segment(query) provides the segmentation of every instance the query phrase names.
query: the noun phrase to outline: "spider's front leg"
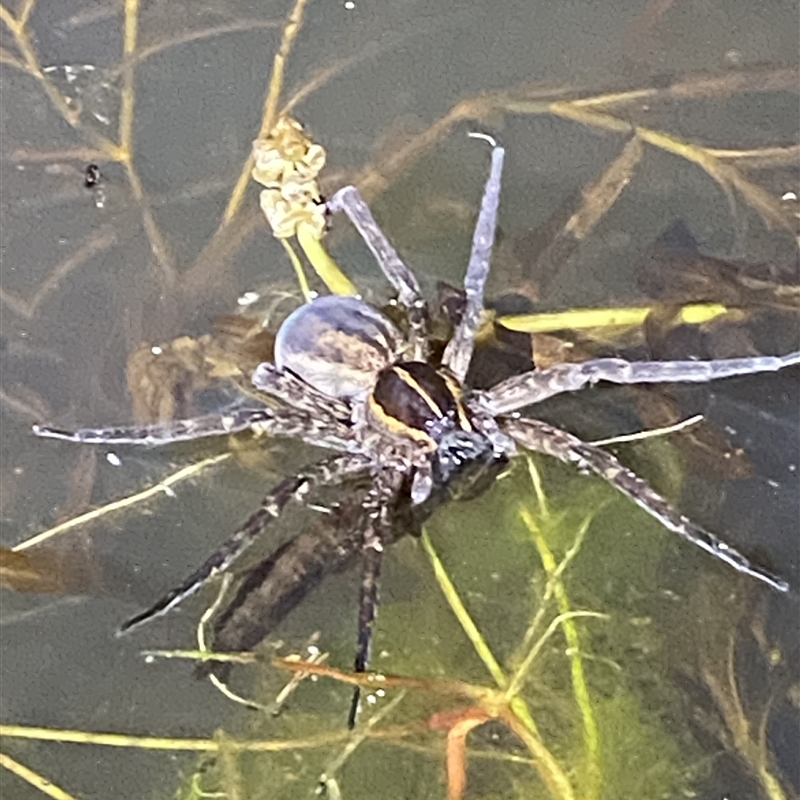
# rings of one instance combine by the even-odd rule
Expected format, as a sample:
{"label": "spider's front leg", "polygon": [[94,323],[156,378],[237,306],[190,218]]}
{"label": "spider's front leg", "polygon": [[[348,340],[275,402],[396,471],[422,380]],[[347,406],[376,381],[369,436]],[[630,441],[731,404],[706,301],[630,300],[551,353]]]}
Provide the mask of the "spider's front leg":
{"label": "spider's front leg", "polygon": [[471,254],[464,282],[466,306],[463,316],[445,350],[442,362],[462,385],[469,367],[474,347],[474,338],[479,326],[482,312],[484,287],[488,276],[497,220],[504,155],[504,149],[496,144],[494,140],[483,134],[470,134],[475,137],[484,138],[492,145],[491,169],[483,194],[479,216],[473,235]]}
{"label": "spider's front leg", "polygon": [[787,367],[800,364],[800,350],[783,356],[765,356],[704,361],[629,362],[619,358],[606,358],[577,363],[566,363],[539,370],[533,370],[501,382],[488,391],[477,395],[476,399],[481,409],[494,416],[510,413],[559,394],[578,390],[601,381],[620,384],[655,383],[703,383],[722,378],[777,371]]}
{"label": "spider's front leg", "polygon": [[399,302],[408,309],[410,330],[411,360],[422,361],[427,359],[429,347],[427,332],[427,308],[418,281],[412,272],[403,262],[376,222],[369,208],[356,187],[349,185],[337,191],[327,204],[327,209],[333,213],[343,210],[368,246],[384,274],[397,292]]}
{"label": "spider's front leg", "polygon": [[421,289],[415,276],[403,262],[378,225],[365,201],[356,187],[349,184],[337,191],[327,203],[327,209],[333,213],[340,211],[345,213],[370,249],[386,277],[398,293],[398,300],[404,305],[410,308],[421,299]]}
{"label": "spider's front leg", "polygon": [[612,486],[628,496],[648,513],[670,530],[741,572],[757,579],[782,592],[788,591],[789,583],[755,564],[717,536],[705,530],[678,512],[662,497],[622,464],[611,454],[596,446],[584,442],[571,434],[535,419],[500,418],[498,422],[502,430],[527,449],[549,455],[584,470],[593,472],[608,481]]}
{"label": "spider's front leg", "polygon": [[122,634],[154,618],[166,613],[195,592],[211,577],[228,569],[252,544],[270,522],[276,519],[291,500],[301,498],[316,486],[338,482],[348,475],[364,471],[370,464],[369,458],[349,454],[336,456],[317,463],[299,474],[285,478],[265,497],[257,511],[209,558],[177,587],[167,593],[150,607],[124,623],[117,633]]}

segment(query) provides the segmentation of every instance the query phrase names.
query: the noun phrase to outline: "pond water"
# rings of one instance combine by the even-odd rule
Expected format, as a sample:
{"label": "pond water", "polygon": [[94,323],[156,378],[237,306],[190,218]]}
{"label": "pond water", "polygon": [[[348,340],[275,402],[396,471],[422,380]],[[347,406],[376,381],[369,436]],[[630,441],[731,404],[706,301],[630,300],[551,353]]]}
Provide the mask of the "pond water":
{"label": "pond water", "polygon": [[[0,508],[4,549],[77,514],[152,487],[184,467],[231,453],[147,500],[68,530],[42,546],[67,583],[55,592],[1,590],[0,720],[3,724],[210,741],[217,729],[245,739],[296,742],[278,751],[239,755],[223,743],[215,759],[186,750],[46,742],[4,736],[1,750],[79,798],[198,797],[200,789],[240,797],[310,797],[327,771],[330,797],[446,797],[445,732],[431,723],[471,704],[441,689],[385,693],[385,736],[363,742],[338,769],[351,688],[326,678],[302,683],[279,717],[243,708],[193,676],[186,661],[143,657],[142,650],[195,648],[195,628],[214,590],[127,638],[114,638],[116,627],[201,562],[258,504],[267,486],[314,455],[288,442],[210,441],[154,450],[84,447],[34,438],[29,426],[42,420],[65,427],[131,422],[169,372],[140,384],[139,408],[130,399],[131,353],[210,333],[248,292],[283,293],[282,312],[299,302],[292,266],[258,210],[258,187],[250,181],[230,223],[222,219],[259,127],[274,58],[291,5],[285,2],[109,3],[22,1],[3,5],[0,128],[0,337]],[[658,357],[719,357],[798,350],[796,210],[797,162],[797,3],[664,2],[597,3],[310,1],[286,64],[282,99],[327,153],[323,193],[353,180],[362,187],[380,223],[431,295],[438,281],[460,282],[488,164],[486,148],[466,135],[477,129],[498,136],[507,150],[498,244],[487,294],[525,312],[716,300],[744,310],[700,331],[655,322],[647,341]],[[604,485],[540,458],[519,463],[480,500],[443,508],[427,526],[431,539],[480,632],[509,676],[560,610],[598,612],[545,640],[521,691],[541,741],[569,784],[549,783],[522,740],[496,720],[470,733],[464,797],[664,797],[790,797],[800,793],[797,596],[800,585],[798,380],[796,371],[662,393],[596,389],[545,406],[542,416],[592,440],[704,414],[699,428],[614,450],[690,516],[780,572],[795,588],[788,596],[774,595],[681,543]],[[387,673],[495,684],[450,610],[419,541],[406,538],[386,555],[374,653]],[[311,636],[334,667],[352,664],[359,575],[332,577],[279,628],[280,654],[304,651]],[[640,125],[642,151],[631,156],[619,199],[578,239],[564,235],[543,252],[591,186],[625,149],[632,132],[616,119]],[[534,351],[644,354],[643,336],[594,331],[535,338]],[[366,251],[337,218],[329,248],[350,277],[376,302],[390,297]],[[532,638],[526,636],[547,584],[542,557],[562,558],[591,517],[585,537]],[[269,704],[289,676],[261,663],[234,673],[235,690]],[[0,790],[17,799],[45,795],[2,769]],[[309,519],[299,510],[263,542],[262,556]],[[640,90],[618,102],[565,106],[570,100]],[[195,402],[175,390],[175,409]],[[88,165],[97,164],[100,181],[87,180]]]}

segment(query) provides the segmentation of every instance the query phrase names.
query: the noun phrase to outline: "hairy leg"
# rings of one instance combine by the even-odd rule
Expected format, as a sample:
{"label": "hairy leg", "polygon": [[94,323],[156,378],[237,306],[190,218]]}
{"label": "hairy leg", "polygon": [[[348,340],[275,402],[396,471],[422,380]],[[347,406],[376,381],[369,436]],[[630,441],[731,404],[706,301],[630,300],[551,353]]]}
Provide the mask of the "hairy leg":
{"label": "hairy leg", "polygon": [[229,413],[210,414],[187,420],[172,420],[144,426],[121,426],[102,428],[85,428],[69,431],[46,426],[34,425],[32,429],[36,436],[86,444],[116,444],[157,446],[206,437],[237,433],[251,428],[257,425],[268,426],[274,422],[274,412],[264,407],[238,409]]}
{"label": "hairy leg", "polygon": [[490,267],[490,262],[495,233],[500,195],[504,150],[491,139],[486,137],[492,145],[491,171],[484,190],[479,217],[473,235],[472,249],[464,283],[467,303],[463,316],[444,352],[443,363],[462,384],[468,370],[474,346],[474,338],[478,328],[483,307],[483,294]]}
{"label": "hairy leg", "polygon": [[409,337],[411,348],[410,360],[426,360],[429,348],[427,334],[428,313],[417,279],[411,271],[402,261],[376,222],[367,204],[354,186],[345,186],[334,194],[326,206],[331,212],[344,211],[370,249],[383,272],[398,294],[398,301],[408,309]]}
{"label": "hairy leg", "polygon": [[[313,591],[327,576],[347,569],[357,561],[363,545],[366,513],[363,507],[369,491],[362,484],[350,479],[341,488],[343,499],[326,514],[319,515],[295,537],[284,543],[247,574],[231,602],[214,620],[212,646],[215,652],[238,652],[251,650],[267,637],[283,619]],[[196,666],[195,673],[199,678],[212,673],[226,682],[232,667],[231,662],[204,660]]]}
{"label": "hairy leg", "polygon": [[[391,528],[390,511],[400,487],[401,477],[395,472],[385,471],[378,474],[370,497],[365,503],[369,521],[364,531],[362,543],[363,551],[363,569],[359,600],[357,647],[354,662],[354,672],[365,673],[369,663],[372,635],[379,599],[379,580],[384,548],[391,540],[392,533]],[[355,688],[348,717],[348,727],[352,729],[355,725],[360,701],[360,687]]]}
{"label": "hairy leg", "polygon": [[262,362],[257,366],[252,375],[251,380],[254,387],[264,393],[276,398],[289,407],[316,416],[323,414],[329,416],[332,420],[349,422],[352,415],[351,407],[347,402],[329,396],[319,391],[290,372],[280,370],[271,362]]}
{"label": "hairy leg", "polygon": [[613,455],[596,446],[585,443],[571,434],[535,419],[514,419],[508,418],[499,420],[500,428],[525,448],[555,457],[563,462],[573,464],[581,470],[594,472],[630,498],[668,529],[743,573],[762,581],[778,591],[786,592],[789,588],[788,583],[768,571],[751,563],[747,558],[714,534],[706,531],[673,508],[670,504],[630,470],[623,466]]}
{"label": "hairy leg", "polygon": [[143,426],[125,426],[102,428],[87,428],[70,431],[35,424],[32,429],[36,436],[86,444],[131,445],[159,446],[206,437],[228,435],[250,430],[254,433],[277,437],[299,438],[312,445],[343,451],[354,450],[354,441],[349,426],[325,413],[312,413],[301,407],[273,409],[263,407],[238,409],[228,413],[210,414],[187,420],[174,420]]}
{"label": "hairy leg", "polygon": [[398,300],[410,309],[421,299],[420,286],[415,276],[403,262],[378,225],[369,208],[356,187],[349,185],[337,191],[327,203],[327,208],[332,212],[343,211],[348,217],[372,252],[376,260],[387,278],[398,293]]}
{"label": "hairy leg", "polygon": [[[359,600],[357,647],[354,663],[354,672],[361,673],[366,671],[369,661],[373,627],[378,605],[378,587],[383,554],[383,548],[373,520],[365,533],[363,540],[363,569]],[[360,703],[361,689],[357,686],[354,691],[348,718],[348,726],[351,730],[355,725]]]}
{"label": "hairy leg", "polygon": [[252,544],[270,522],[277,518],[291,500],[301,498],[316,486],[339,482],[348,475],[364,471],[370,467],[369,459],[356,455],[343,455],[327,459],[310,467],[299,474],[285,478],[265,497],[257,511],[210,557],[177,587],[171,590],[147,609],[124,623],[119,630],[120,635],[156,617],[166,613],[195,592],[211,577],[228,569]]}
{"label": "hairy leg", "polygon": [[783,356],[766,356],[703,361],[630,362],[615,358],[596,359],[580,363],[566,363],[540,370],[534,370],[506,380],[476,397],[479,407],[493,415],[507,414],[561,393],[575,391],[601,381],[619,384],[654,383],[703,383],[722,378],[775,371],[791,366],[800,364],[800,350]]}

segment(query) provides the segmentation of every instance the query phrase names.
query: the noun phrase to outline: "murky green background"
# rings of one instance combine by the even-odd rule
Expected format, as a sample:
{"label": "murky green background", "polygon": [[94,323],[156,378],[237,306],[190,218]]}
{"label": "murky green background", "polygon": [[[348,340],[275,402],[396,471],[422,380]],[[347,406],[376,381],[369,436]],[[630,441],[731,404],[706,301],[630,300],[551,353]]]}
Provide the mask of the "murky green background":
{"label": "murky green background", "polygon": [[[209,332],[214,315],[231,312],[243,291],[292,285],[292,272],[281,247],[258,221],[257,188],[249,186],[239,229],[222,248],[205,252],[254,137],[287,2],[148,3],[140,18],[132,148],[145,199],[136,202],[120,165],[101,162],[103,205],[82,180],[92,142],[66,125],[32,76],[5,62],[0,79],[2,333],[0,506],[3,545],[12,545],[61,519],[151,485],[179,467],[224,450],[226,442],[149,451],[115,448],[120,467],[98,450],[95,474],[82,448],[33,438],[29,425],[40,418],[69,427],[131,420],[124,373],[127,356],[136,345]],[[287,67],[285,96],[334,63],[352,60],[293,111],[326,150],[335,188],[371,162],[379,162],[465,97],[531,82],[605,89],[663,84],[703,71],[721,74],[755,64],[796,67],[798,7],[792,2],[593,3],[368,1],[311,3]],[[796,793],[798,740],[797,689],[797,608],[793,598],[773,597],[683,545],[597,482],[538,459],[553,516],[550,546],[562,555],[586,514],[598,513],[568,577],[572,606],[611,614],[582,624],[588,676],[600,728],[606,797],[674,796],[689,785],[703,797],[759,795],[740,762],[723,751],[719,705],[701,674],[722,675],[732,631],[741,684],[758,688],[747,711],[756,729],[771,693],[779,697],[766,725],[768,744]],[[264,719],[233,705],[178,661],[145,662],[141,649],[194,646],[193,631],[208,595],[125,640],[112,636],[119,623],[198,564],[257,505],[265,486],[304,455],[285,444],[256,461],[249,452],[141,506],[65,536],[59,546],[84,552],[103,567],[103,585],[84,597],[2,593],[0,716],[6,723],[171,736],[209,736],[216,728],[265,737],[302,737],[343,726],[350,690],[328,681],[304,684],[281,719]],[[477,127],[498,135],[508,150],[500,218],[502,242],[489,289],[493,297],[518,290],[526,278],[518,243],[618,155],[624,139],[562,118],[510,114],[458,125],[374,202],[377,219],[429,290],[439,278],[457,283],[468,258],[470,230],[487,168],[486,149],[465,135]],[[668,441],[623,447],[619,456],[701,522],[768,560],[798,587],[798,387],[789,375],[743,379],[678,394],[685,415],[699,412],[747,453],[754,474],[734,482],[684,458]],[[740,197],[734,205],[699,167],[649,147],[626,193],[537,301],[540,308],[618,305],[646,299],[636,283],[645,252],[671,223],[683,219],[708,254],[791,269],[798,255],[790,234],[768,229]],[[463,598],[499,660],[510,657],[530,621],[543,578],[536,550],[519,516],[520,503],[537,510],[524,463],[483,499],[436,515],[428,530]],[[385,671],[490,682],[440,593],[418,543],[406,539],[387,555],[375,653]],[[40,1],[26,26],[41,68],[81,105],[81,126],[114,138],[119,110],[123,15],[120,4]],[[6,740],[4,750],[81,798],[171,796],[196,763],[194,756]],[[775,90],[661,103],[649,124],[722,149],[795,143],[797,95]],[[420,736],[416,743],[365,745],[339,774],[342,797],[445,797],[441,736]],[[346,668],[352,660],[358,575],[333,578],[280,628],[285,652],[297,651],[315,630],[333,665]],[[560,636],[554,636],[538,661],[526,695],[545,739],[564,764],[580,763],[580,739]],[[468,798],[546,796],[531,767],[490,757],[523,749],[500,724],[480,730],[470,741],[491,756],[470,761]],[[246,762],[243,796],[307,797],[337,747]],[[546,416],[589,438],[639,427],[625,394],[613,391],[548,405]],[[355,281],[381,292],[369,257],[350,239],[340,239],[334,251]],[[171,292],[142,227],[144,206],[163,235],[165,260],[182,276]],[[752,334],[763,352],[798,349],[784,320]],[[286,678],[265,667],[256,689],[242,670],[236,687],[272,698]],[[430,698],[408,696],[395,719],[424,719]],[[15,798],[41,797],[36,791],[2,771],[0,789]],[[76,267],[68,259],[100,239],[105,244]],[[19,53],[7,26],[0,28],[3,53]],[[96,478],[83,493],[74,481],[88,473]],[[771,646],[783,654],[779,665],[767,666]]]}

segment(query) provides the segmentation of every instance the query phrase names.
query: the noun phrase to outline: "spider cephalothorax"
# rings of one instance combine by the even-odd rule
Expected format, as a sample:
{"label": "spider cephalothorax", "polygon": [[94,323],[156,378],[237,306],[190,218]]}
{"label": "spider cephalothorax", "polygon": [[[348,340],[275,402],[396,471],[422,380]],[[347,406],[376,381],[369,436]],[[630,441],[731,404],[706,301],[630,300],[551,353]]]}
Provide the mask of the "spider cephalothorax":
{"label": "spider cephalothorax", "polygon": [[[777,370],[800,363],[800,354],[709,361],[629,362],[614,358],[559,365],[514,376],[481,393],[464,387],[483,308],[483,289],[488,273],[500,193],[503,150],[492,142],[492,168],[487,182],[464,283],[464,301],[441,359],[432,362],[428,331],[429,315],[416,279],[385,238],[355,187],[344,187],[327,203],[330,211],[344,210],[361,234],[397,293],[397,303],[405,312],[404,332],[372,306],[355,297],[321,297],[294,311],[276,336],[275,363],[260,363],[251,380],[265,401],[225,413],[137,428],[85,429],[70,433],[40,426],[34,429],[40,435],[87,443],[156,444],[249,430],[273,436],[294,437],[333,451],[333,455],[283,480],[271,490],[257,511],[198,569],[180,585],[122,627],[123,632],[170,609],[199,588],[209,577],[229,568],[291,500],[301,501],[317,488],[345,483],[348,488],[326,524],[315,524],[278,549],[248,575],[230,605],[214,622],[214,648],[220,652],[253,648],[326,574],[347,567],[360,552],[364,565],[360,604],[356,670],[366,669],[382,552],[387,544],[415,528],[443,501],[478,494],[517,451],[517,446],[544,453],[604,478],[672,531],[740,571],[785,592],[786,582],[753,564],[733,547],[691,522],[607,451],[518,411],[554,395],[603,381],[616,383],[703,382],[730,376]],[[225,676],[230,665],[218,664],[201,668]]]}

